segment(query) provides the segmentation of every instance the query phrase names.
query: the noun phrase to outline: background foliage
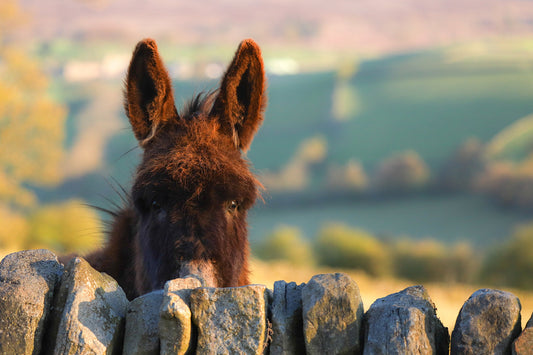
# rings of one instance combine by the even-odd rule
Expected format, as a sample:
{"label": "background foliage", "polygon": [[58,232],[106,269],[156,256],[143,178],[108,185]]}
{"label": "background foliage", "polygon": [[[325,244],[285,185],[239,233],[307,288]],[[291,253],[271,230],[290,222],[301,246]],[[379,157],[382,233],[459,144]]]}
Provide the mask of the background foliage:
{"label": "background foliage", "polygon": [[23,50],[6,40],[7,33],[23,23],[24,18],[20,9],[15,1],[9,0],[0,4],[0,78],[0,226],[0,249],[8,251],[41,247],[52,248],[59,252],[75,252],[86,251],[101,241],[101,229],[98,215],[83,205],[83,201],[76,200],[45,206],[41,205],[34,188],[41,186],[51,187],[56,186],[62,181],[62,166],[64,153],[65,123],[68,109],[52,98],[49,92],[50,86],[49,78],[40,68],[40,63]]}
{"label": "background foliage", "polygon": [[[468,242],[460,242],[450,246],[433,239],[413,240],[405,237],[381,238],[373,235],[366,231],[349,227],[340,223],[328,223],[321,228],[312,243],[318,265],[338,268],[359,270],[376,277],[392,277],[424,283],[431,282],[458,283],[483,283],[494,286],[533,289],[531,277],[533,270],[533,225],[519,226],[508,241],[482,249],[474,249]],[[285,226],[267,235],[261,244],[254,245],[254,255],[264,260],[284,260],[294,265],[308,265],[313,260],[307,239],[301,238],[301,233],[297,228]]]}

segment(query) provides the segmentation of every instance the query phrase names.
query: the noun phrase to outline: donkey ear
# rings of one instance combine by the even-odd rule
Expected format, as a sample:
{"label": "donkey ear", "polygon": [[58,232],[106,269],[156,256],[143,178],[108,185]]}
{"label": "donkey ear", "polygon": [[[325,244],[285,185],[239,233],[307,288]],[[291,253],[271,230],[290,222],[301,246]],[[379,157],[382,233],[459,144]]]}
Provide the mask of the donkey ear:
{"label": "donkey ear", "polygon": [[158,127],[161,123],[177,116],[177,111],[175,107],[171,83],[169,76],[159,55],[155,41],[151,39],[145,39],[137,44],[132,57],[129,67],[126,80],[125,101],[124,105],[126,114],[130,121],[133,131],[141,146],[144,146],[155,134]]}
{"label": "donkey ear", "polygon": [[255,133],[263,120],[263,112],[266,104],[264,67],[259,47],[252,39],[242,41],[222,80],[219,93],[213,106],[212,114],[217,115],[220,121],[222,131],[232,137],[236,147],[244,151],[248,149]]}

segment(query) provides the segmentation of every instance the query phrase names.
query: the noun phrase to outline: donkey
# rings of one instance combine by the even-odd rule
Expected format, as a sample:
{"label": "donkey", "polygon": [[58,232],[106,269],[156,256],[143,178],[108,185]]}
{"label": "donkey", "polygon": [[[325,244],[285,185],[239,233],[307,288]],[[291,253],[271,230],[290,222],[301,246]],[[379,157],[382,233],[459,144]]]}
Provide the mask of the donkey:
{"label": "donkey", "polygon": [[244,155],[249,148],[255,134],[262,122],[266,103],[264,67],[259,47],[252,39],[244,40],[239,46],[232,61],[223,77],[219,90],[192,99],[179,113],[175,106],[171,81],[158,52],[156,41],[146,38],[136,46],[128,70],[125,85],[125,111],[143,153],[126,206],[114,213],[108,243],[104,248],[86,256],[87,261],[97,270],[107,273],[116,279],[130,299],[162,287],[167,280],[193,275],[201,279],[204,286],[219,287],[241,286],[249,283],[249,246],[247,236],[247,212],[259,195],[262,186],[254,176]]}

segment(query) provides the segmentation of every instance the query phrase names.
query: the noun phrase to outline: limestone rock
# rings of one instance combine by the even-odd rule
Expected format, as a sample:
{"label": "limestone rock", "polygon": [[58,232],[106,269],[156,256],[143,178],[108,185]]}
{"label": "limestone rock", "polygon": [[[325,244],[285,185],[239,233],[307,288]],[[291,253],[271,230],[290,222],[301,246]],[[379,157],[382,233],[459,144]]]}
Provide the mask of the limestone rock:
{"label": "limestone rock", "polygon": [[512,349],[512,355],[527,355],[533,353],[533,314],[532,314],[524,329],[518,338],[514,341]]}
{"label": "limestone rock", "polygon": [[423,286],[412,286],[401,291],[379,299],[374,302],[365,315],[364,328],[364,354],[448,354],[449,337],[448,329],[444,327],[436,315],[435,307],[427,292]]}
{"label": "limestone rock", "polygon": [[191,309],[193,322],[198,327],[198,338],[197,353],[202,354],[262,354],[266,346],[267,312],[268,293],[265,285],[252,285],[243,287],[221,288],[199,288],[192,291],[191,296]]}
{"label": "limestone rock", "polygon": [[274,285],[273,299],[271,307],[272,333],[272,342],[270,345],[270,355],[281,354],[300,354],[305,353],[305,343],[303,335],[302,304],[302,289],[305,284],[298,285],[294,282],[288,283],[284,281],[276,281]]}
{"label": "limestone rock", "polygon": [[5,257],[0,264],[0,354],[39,354],[45,330],[45,324],[53,298],[54,289],[60,278],[63,268],[53,253],[46,250],[29,250],[11,254]]}
{"label": "limestone rock", "polygon": [[189,277],[185,278],[179,278],[167,281],[165,285],[165,293],[171,293],[180,294],[186,297],[186,302],[189,303],[190,294],[191,290],[197,288],[202,287],[201,281],[195,277]]}
{"label": "limestone rock", "polygon": [[500,354],[511,353],[511,346],[514,339],[520,334],[521,326],[521,320],[520,315],[521,305],[519,299],[511,293],[499,290],[485,289],[477,290],[465,303],[460,310],[452,335],[451,346],[451,354]]}
{"label": "limestone rock", "polygon": [[361,328],[364,311],[362,301],[357,284],[348,276],[342,273],[315,275],[302,289],[302,297],[303,327],[306,350],[307,354],[329,354],[358,353],[362,349],[360,338]]}
{"label": "limestone rock", "polygon": [[160,352],[159,337],[159,311],[163,300],[164,290],[159,290],[141,296],[130,302],[126,317],[126,322],[123,355],[158,355]]}
{"label": "limestone rock", "polygon": [[201,286],[201,283],[197,278],[190,278],[176,279],[168,281],[165,286],[165,290],[164,295],[159,312],[159,329],[161,348],[161,354],[184,354],[195,349],[194,336],[194,332],[191,319],[190,302],[190,294],[192,290]]}
{"label": "limestone rock", "polygon": [[55,354],[111,354],[121,351],[124,331],[124,322],[128,304],[126,296],[116,281],[106,274],[96,271],[84,260],[80,258],[74,258],[68,264],[63,275],[58,295],[54,300],[54,306],[52,324],[53,333],[58,334],[55,338],[55,345],[48,350]]}

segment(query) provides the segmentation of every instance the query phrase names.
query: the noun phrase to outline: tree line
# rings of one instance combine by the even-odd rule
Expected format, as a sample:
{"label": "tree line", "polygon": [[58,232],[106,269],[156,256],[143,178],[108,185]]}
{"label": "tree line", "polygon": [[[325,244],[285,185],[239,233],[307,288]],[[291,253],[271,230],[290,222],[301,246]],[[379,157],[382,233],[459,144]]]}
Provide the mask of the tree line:
{"label": "tree line", "polygon": [[432,239],[415,240],[404,237],[394,238],[377,237],[366,231],[337,223],[327,223],[321,228],[313,239],[305,238],[298,228],[290,226],[278,226],[259,243],[254,244],[252,248],[254,255],[264,260],[284,260],[296,265],[311,266],[324,266],[347,269],[358,269],[376,277],[392,277],[412,280],[418,282],[451,282],[485,284],[500,287],[513,287],[532,290],[531,277],[533,270],[533,224],[518,227],[504,242],[484,249],[476,248],[466,242],[447,245]]}

